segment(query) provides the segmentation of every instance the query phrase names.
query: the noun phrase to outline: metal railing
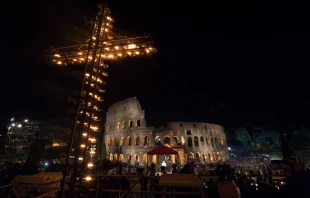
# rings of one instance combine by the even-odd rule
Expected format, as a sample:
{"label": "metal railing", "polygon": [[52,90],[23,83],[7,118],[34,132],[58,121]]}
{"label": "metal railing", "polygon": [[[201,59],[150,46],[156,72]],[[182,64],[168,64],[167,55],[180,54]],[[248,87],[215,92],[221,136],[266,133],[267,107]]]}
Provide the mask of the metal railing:
{"label": "metal railing", "polygon": [[[14,195],[13,197],[20,198],[25,196],[33,198],[35,198],[56,197],[56,194],[60,191],[60,187],[53,188],[47,187],[45,187],[53,184],[60,183],[60,181],[53,181],[53,182],[42,184],[36,184],[16,183],[12,182],[11,184],[0,186],[0,197],[3,198],[8,198]],[[33,195],[35,194],[40,194],[38,195]]]}

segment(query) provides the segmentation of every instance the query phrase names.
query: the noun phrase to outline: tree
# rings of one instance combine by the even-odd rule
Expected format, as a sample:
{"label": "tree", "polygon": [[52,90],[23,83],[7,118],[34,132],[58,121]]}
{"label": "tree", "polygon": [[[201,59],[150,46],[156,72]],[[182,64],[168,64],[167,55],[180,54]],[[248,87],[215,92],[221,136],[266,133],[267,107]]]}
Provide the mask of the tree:
{"label": "tree", "polygon": [[256,143],[257,149],[265,151],[266,150],[268,150],[269,146],[268,141],[264,138],[261,138],[257,139]]}
{"label": "tree", "polygon": [[294,156],[294,152],[289,143],[286,137],[284,136],[286,135],[281,135],[280,138],[280,143],[282,155],[285,158],[287,158],[291,156]]}
{"label": "tree", "polygon": [[245,147],[250,140],[251,142],[251,138],[249,133],[247,129],[243,127],[236,129],[235,132],[235,139],[243,143],[243,144]]}

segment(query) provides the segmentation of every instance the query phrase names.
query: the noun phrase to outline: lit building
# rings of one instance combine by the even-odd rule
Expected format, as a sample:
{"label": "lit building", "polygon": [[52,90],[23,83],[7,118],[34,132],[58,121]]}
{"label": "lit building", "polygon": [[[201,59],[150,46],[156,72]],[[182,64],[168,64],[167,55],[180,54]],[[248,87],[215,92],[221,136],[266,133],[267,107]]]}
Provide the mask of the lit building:
{"label": "lit building", "polygon": [[[146,165],[148,163],[160,164],[165,161],[168,163],[175,163],[178,161],[182,164],[192,161],[200,163],[213,163],[228,160],[229,156],[224,128],[220,125],[198,122],[169,122],[166,128],[161,128],[147,127],[144,111],[141,108],[138,99],[134,97],[117,102],[109,107],[106,118],[104,139],[108,158],[112,161],[119,161],[133,164]],[[150,156],[147,160],[147,152],[155,148],[160,145],[165,145],[179,152],[179,160],[175,159],[175,156]]]}
{"label": "lit building", "polygon": [[60,140],[58,139],[54,139],[53,142],[52,147],[67,147],[68,145],[67,141]]}

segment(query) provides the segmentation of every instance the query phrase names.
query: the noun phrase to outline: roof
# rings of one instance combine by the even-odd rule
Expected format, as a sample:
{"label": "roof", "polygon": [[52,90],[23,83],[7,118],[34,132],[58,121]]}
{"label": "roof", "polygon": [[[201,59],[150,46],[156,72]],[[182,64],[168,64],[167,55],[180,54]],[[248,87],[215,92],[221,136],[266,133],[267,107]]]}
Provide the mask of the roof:
{"label": "roof", "polygon": [[166,146],[160,146],[152,150],[147,153],[149,155],[155,155],[153,154],[159,155],[172,154],[176,154],[174,155],[178,154],[178,152]]}

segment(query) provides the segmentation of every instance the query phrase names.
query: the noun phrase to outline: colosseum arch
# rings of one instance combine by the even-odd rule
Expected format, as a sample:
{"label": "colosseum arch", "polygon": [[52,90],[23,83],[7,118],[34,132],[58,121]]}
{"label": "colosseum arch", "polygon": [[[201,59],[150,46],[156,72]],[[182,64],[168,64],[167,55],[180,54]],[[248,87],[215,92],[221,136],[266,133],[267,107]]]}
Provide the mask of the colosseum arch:
{"label": "colosseum arch", "polygon": [[176,136],[173,137],[174,139],[177,146],[180,142],[178,137]]}
{"label": "colosseum arch", "polygon": [[117,130],[121,129],[120,128],[120,124],[122,123],[118,122],[117,123]]}
{"label": "colosseum arch", "polygon": [[116,154],[114,154],[113,162],[116,162],[118,159],[118,155]]}
{"label": "colosseum arch", "polygon": [[131,129],[133,125],[133,124],[132,120],[129,120],[128,123],[128,128]]}
{"label": "colosseum arch", "polygon": [[125,146],[124,143],[124,137],[121,137],[120,142],[120,146]]}
{"label": "colosseum arch", "polygon": [[106,144],[107,146],[111,146],[110,143],[111,145],[111,141],[109,136],[106,140]]}
{"label": "colosseum arch", "polygon": [[140,128],[140,124],[142,124],[140,122],[142,121],[138,120],[136,122],[136,128]]}
{"label": "colosseum arch", "polygon": [[194,139],[194,144],[197,148],[199,145],[199,141],[197,136],[195,136]]}
{"label": "colosseum arch", "polygon": [[211,163],[212,161],[212,157],[210,153],[208,153],[208,158]]}
{"label": "colosseum arch", "polygon": [[145,146],[149,144],[149,137],[147,136],[146,135],[143,139],[143,145]]}
{"label": "colosseum arch", "polygon": [[215,138],[211,137],[211,146],[214,147],[214,139]]}
{"label": "colosseum arch", "polygon": [[128,136],[127,139],[127,146],[131,146],[131,136]]}
{"label": "colosseum arch", "polygon": [[139,146],[140,144],[140,137],[138,135],[135,139],[135,146]]}
{"label": "colosseum arch", "polygon": [[203,143],[204,143],[204,137],[202,135],[200,138],[200,142]]}
{"label": "colosseum arch", "polygon": [[134,163],[138,163],[139,161],[139,156],[140,155],[136,154],[134,156]]}
{"label": "colosseum arch", "polygon": [[123,121],[122,124],[122,129],[125,129],[126,127],[126,121]]}
{"label": "colosseum arch", "polygon": [[188,137],[188,142],[187,140],[188,147],[192,147],[192,138],[190,137]]}
{"label": "colosseum arch", "polygon": [[164,136],[164,144],[166,144],[170,145],[171,144],[170,137],[166,136],[165,138]]}
{"label": "colosseum arch", "polygon": [[206,145],[210,146],[208,145],[210,145],[210,140],[207,136],[206,139]]}
{"label": "colosseum arch", "polygon": [[144,159],[142,159],[143,163],[143,164],[147,164],[147,154],[144,154],[142,158]]}
{"label": "colosseum arch", "polygon": [[112,163],[113,159],[113,154],[111,153],[109,157],[109,159]]}
{"label": "colosseum arch", "polygon": [[200,153],[198,152],[197,151],[195,156],[196,158],[196,162],[197,160],[200,164],[201,161],[200,157]]}
{"label": "colosseum arch", "polygon": [[131,164],[131,156],[132,155],[128,154],[127,161],[128,164]]}
{"label": "colosseum arch", "polygon": [[120,162],[124,162],[124,155],[122,154],[119,155],[119,160]]}
{"label": "colosseum arch", "polygon": [[111,137],[111,142],[110,143],[111,145],[109,146],[114,146],[115,145],[114,142],[114,137]]}
{"label": "colosseum arch", "polygon": [[158,136],[156,136],[155,139],[155,144],[157,145],[161,145],[161,138]]}
{"label": "colosseum arch", "polygon": [[224,145],[224,139],[225,138],[221,137],[219,138],[219,142],[221,146]]}
{"label": "colosseum arch", "polygon": [[205,164],[206,160],[206,155],[207,154],[203,153],[203,161]]}

